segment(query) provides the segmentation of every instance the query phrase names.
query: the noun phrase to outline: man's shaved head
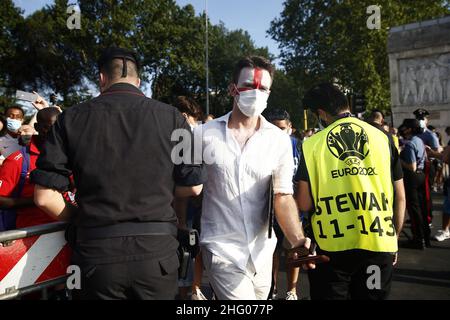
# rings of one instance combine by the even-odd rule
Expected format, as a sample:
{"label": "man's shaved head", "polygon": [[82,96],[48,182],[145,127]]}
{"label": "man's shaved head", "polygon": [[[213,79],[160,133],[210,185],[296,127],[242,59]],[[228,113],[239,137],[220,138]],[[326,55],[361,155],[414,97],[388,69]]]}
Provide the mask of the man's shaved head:
{"label": "man's shaved head", "polygon": [[140,84],[139,73],[139,62],[134,52],[123,48],[113,47],[109,47],[102,51],[101,55],[98,61],[100,91],[103,92],[115,83],[126,83],[131,84],[139,88]]}
{"label": "man's shaved head", "polygon": [[[113,81],[122,78],[123,68],[123,59],[113,59],[105,65],[100,71],[105,73],[111,81]],[[135,63],[129,60],[126,60],[127,66],[127,75],[128,77],[139,78],[139,75],[137,67]]]}
{"label": "man's shaved head", "polygon": [[373,123],[383,124],[384,120],[384,115],[382,111],[375,109],[376,110],[372,110],[371,115],[370,113],[369,121]]}

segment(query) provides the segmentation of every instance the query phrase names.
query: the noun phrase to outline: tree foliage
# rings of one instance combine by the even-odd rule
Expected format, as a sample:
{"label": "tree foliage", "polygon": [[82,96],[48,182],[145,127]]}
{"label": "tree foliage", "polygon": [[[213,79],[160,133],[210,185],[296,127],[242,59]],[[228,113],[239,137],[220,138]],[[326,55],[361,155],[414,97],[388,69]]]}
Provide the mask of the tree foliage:
{"label": "tree foliage", "polygon": [[287,73],[292,75],[295,79],[305,87],[309,87],[319,82],[336,80],[344,87],[354,92],[366,95],[368,108],[390,109],[390,94],[388,58],[386,47],[389,28],[396,26],[443,16],[449,13],[449,1],[437,0],[424,1],[420,0],[378,0],[377,5],[381,6],[381,30],[371,30],[367,28],[367,20],[370,15],[366,13],[367,7],[375,3],[369,0],[286,0],[280,17],[272,21],[269,33],[280,45],[282,65],[286,68]]}
{"label": "tree foliage", "polygon": [[[196,14],[191,4],[180,8],[174,0],[82,0],[77,1],[81,14],[81,29],[68,30],[67,25],[68,14],[66,9],[74,1],[58,0],[25,18],[21,14],[20,9],[15,7],[12,0],[3,0],[1,7],[2,31],[0,42],[0,61],[4,67],[10,61],[9,68],[0,68],[0,84],[9,89],[11,94],[15,89],[36,90],[43,92],[57,91],[63,99],[66,107],[87,98],[96,84],[98,76],[96,62],[102,49],[108,46],[117,46],[133,49],[138,55],[143,70],[141,76],[147,88],[151,88],[153,98],[169,102],[179,95],[190,95],[197,99],[204,108],[206,99],[205,40],[205,16]],[[209,69],[211,112],[219,116],[229,109],[231,102],[227,94],[227,89],[234,64],[243,56],[254,54],[270,57],[268,49],[255,46],[249,34],[242,30],[227,30],[223,24],[214,25],[209,22]]]}
{"label": "tree foliage", "polygon": [[280,70],[275,70],[274,80],[268,102],[269,110],[274,108],[287,110],[295,128],[303,128],[303,111],[301,107],[301,101],[304,94],[304,88],[292,75]]}
{"label": "tree foliage", "polygon": [[14,6],[12,0],[4,0],[0,6],[0,27],[1,25],[0,34],[0,88],[2,89],[2,93],[0,96],[0,106],[2,107],[12,102],[10,98],[11,90],[9,85],[14,86],[16,82],[15,76],[16,64],[15,58],[18,54],[18,49],[20,46],[20,35],[22,28],[23,30],[24,19],[21,14],[22,13],[20,9]]}

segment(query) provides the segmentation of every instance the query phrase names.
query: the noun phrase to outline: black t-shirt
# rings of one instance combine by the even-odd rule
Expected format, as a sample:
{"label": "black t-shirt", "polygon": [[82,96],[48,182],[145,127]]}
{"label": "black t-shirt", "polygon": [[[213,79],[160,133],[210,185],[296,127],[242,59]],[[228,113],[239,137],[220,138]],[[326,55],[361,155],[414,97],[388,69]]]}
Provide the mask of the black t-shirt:
{"label": "black t-shirt", "polygon": [[[173,107],[145,97],[139,89],[130,84],[120,83],[112,86],[98,97],[70,108],[60,115],[50,132],[31,178],[34,183],[64,192],[69,186],[69,178],[72,174],[76,187],[76,199],[78,208],[72,222],[76,227],[86,228],[106,226],[124,222],[176,222],[176,215],[171,205],[175,185],[189,186],[203,184],[205,177],[201,165],[174,165],[171,159],[172,148],[179,142],[171,142],[171,136],[174,130],[183,128],[190,132],[190,128],[183,116]],[[88,241],[77,246],[77,251],[82,257],[112,261],[139,259],[145,257],[173,254],[179,243],[171,236],[148,236]]]}

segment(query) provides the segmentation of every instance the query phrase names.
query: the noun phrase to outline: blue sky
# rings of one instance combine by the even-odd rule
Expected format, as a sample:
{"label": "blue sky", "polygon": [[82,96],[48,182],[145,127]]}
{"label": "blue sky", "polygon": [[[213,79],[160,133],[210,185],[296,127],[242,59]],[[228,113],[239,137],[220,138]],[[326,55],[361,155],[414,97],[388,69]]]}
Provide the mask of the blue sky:
{"label": "blue sky", "polygon": [[[269,37],[266,33],[270,26],[270,22],[282,12],[283,4],[283,0],[208,0],[208,9],[211,22],[215,24],[222,20],[228,29],[242,29],[248,31],[257,46],[267,46],[270,52],[276,56],[279,54],[277,43]],[[48,4],[53,3],[53,0],[14,0],[15,4],[19,7],[25,10],[25,15],[30,14]],[[175,0],[181,6],[192,3],[197,13],[202,12],[205,8],[205,0]]]}

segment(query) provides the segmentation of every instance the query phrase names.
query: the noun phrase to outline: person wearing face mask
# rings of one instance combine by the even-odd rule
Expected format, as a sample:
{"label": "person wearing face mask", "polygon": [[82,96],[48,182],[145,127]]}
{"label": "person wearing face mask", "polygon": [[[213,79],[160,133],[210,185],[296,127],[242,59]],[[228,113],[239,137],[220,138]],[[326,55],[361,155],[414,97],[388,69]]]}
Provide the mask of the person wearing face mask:
{"label": "person wearing face mask", "polygon": [[208,122],[194,130],[194,136],[201,138],[208,179],[206,183],[203,196],[200,241],[204,265],[208,273],[208,278],[218,300],[267,299],[270,291],[272,276],[272,259],[276,244],[276,237],[269,238],[268,202],[270,186],[273,180],[274,204],[275,214],[279,224],[290,244],[294,247],[309,247],[309,239],[305,238],[293,196],[292,175],[294,171],[291,142],[288,135],[267,121],[261,114],[266,108],[275,69],[266,58],[254,56],[241,59],[235,67],[229,87],[229,92],[233,100],[232,111],[221,117]]}
{"label": "person wearing face mask", "polygon": [[[21,228],[57,221],[35,206],[33,201],[34,185],[29,178],[30,172],[36,168],[36,162],[41,150],[49,129],[52,126],[60,112],[57,108],[48,108],[38,112],[35,128],[39,135],[34,135],[35,131],[31,126],[23,126],[21,130],[21,134],[18,139],[21,147],[21,149],[9,155],[0,168],[0,207],[4,210],[9,210],[9,216],[2,211],[3,225],[8,225],[7,229]],[[15,220],[10,220],[6,221],[5,219],[11,219],[15,216]]]}
{"label": "person wearing face mask", "polygon": [[[303,143],[302,156],[295,180],[299,181],[297,199],[300,210],[310,213],[311,233],[317,246],[317,253],[330,256],[330,263],[319,264],[316,269],[309,271],[310,291],[312,300],[331,299],[385,299],[389,295],[393,269],[393,265],[396,261],[398,246],[398,238],[403,224],[405,207],[405,195],[401,165],[395,147],[386,134],[369,124],[352,116],[346,96],[332,83],[322,83],[307,91],[302,104],[318,116],[324,128]],[[373,272],[370,268],[375,266],[379,271],[379,286],[371,289],[367,284],[368,278]]]}
{"label": "person wearing face mask", "polygon": [[[285,110],[276,109],[270,111],[267,116],[268,120],[284,132],[290,137],[292,145],[292,154],[294,161],[294,168],[293,177],[297,169],[300,158],[301,147],[301,143],[292,133],[292,124],[289,113]],[[281,254],[283,250],[284,235],[276,220],[274,223],[274,229],[277,239],[277,244],[273,259],[273,278],[272,299],[274,300],[277,298],[278,292],[277,288],[279,267]],[[299,268],[292,267],[288,265],[286,266],[287,280],[287,287],[286,300],[298,300],[297,285],[298,284]],[[302,223],[305,223],[304,219],[302,219]]]}
{"label": "person wearing face mask", "polygon": [[267,118],[272,124],[276,126],[289,136],[291,141],[293,153],[294,165],[294,176],[297,170],[298,164],[300,159],[301,147],[302,142],[293,135],[293,129],[292,124],[289,113],[285,110],[278,109],[274,109],[268,113]]}
{"label": "person wearing face mask", "polygon": [[24,112],[22,108],[17,106],[10,106],[5,111],[5,115],[6,131],[5,135],[0,137],[0,146],[1,160],[3,160],[11,154],[19,150],[21,147],[19,144],[18,137],[20,136],[20,132],[19,132],[24,120]]}
{"label": "person wearing face mask", "polygon": [[435,151],[439,151],[440,146],[438,137],[437,136],[434,132],[428,129],[428,123],[429,123],[428,119],[429,115],[430,115],[428,111],[422,108],[419,108],[413,112],[414,115],[419,122],[420,127],[421,131],[418,135],[418,137],[422,139],[425,144]]}
{"label": "person wearing face mask", "polygon": [[[420,131],[417,136],[424,142],[425,146],[432,151],[437,152],[442,152],[442,148],[439,143],[439,139],[435,133],[428,129],[428,118],[430,114],[426,109],[420,108],[412,112],[415,116],[419,123]],[[432,191],[432,187],[436,174],[436,169],[434,163],[435,159],[430,152],[425,162],[425,166],[424,170],[425,176],[425,191],[426,195],[425,200],[426,202],[427,220],[431,227],[433,215],[432,209],[433,207]]]}
{"label": "person wearing face mask", "polygon": [[[186,300],[188,297],[189,290],[192,289],[191,300],[207,300],[201,290],[201,283],[203,272],[202,253],[198,253],[196,257],[192,257],[186,279],[179,279],[179,300]],[[179,225],[183,227],[193,228],[200,232],[201,202],[201,195],[200,197],[178,198],[174,201],[173,206],[177,214],[179,221]],[[203,117],[202,109],[194,99],[184,96],[178,96],[173,103],[173,106],[178,109],[185,118],[192,130],[197,127],[199,122]]]}

